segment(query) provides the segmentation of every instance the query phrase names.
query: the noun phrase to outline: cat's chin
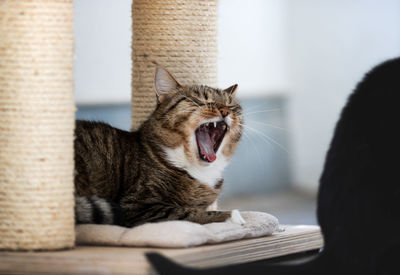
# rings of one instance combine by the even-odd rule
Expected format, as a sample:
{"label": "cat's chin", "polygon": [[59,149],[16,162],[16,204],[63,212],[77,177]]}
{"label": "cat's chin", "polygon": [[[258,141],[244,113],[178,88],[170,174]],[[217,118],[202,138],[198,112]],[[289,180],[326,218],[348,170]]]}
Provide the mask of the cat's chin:
{"label": "cat's chin", "polygon": [[199,157],[202,161],[210,163],[214,162],[217,158],[217,154],[218,150],[221,145],[226,133],[228,126],[222,119],[221,121],[206,122],[202,124],[195,130],[195,134]]}

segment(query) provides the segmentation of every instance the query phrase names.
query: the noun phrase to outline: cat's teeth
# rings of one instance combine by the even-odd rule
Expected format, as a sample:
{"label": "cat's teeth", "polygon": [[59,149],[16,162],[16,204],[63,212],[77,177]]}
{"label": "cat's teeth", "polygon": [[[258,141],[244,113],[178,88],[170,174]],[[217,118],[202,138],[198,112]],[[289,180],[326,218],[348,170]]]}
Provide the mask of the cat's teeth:
{"label": "cat's teeth", "polygon": [[217,124],[218,123],[214,122],[214,128],[216,128]]}

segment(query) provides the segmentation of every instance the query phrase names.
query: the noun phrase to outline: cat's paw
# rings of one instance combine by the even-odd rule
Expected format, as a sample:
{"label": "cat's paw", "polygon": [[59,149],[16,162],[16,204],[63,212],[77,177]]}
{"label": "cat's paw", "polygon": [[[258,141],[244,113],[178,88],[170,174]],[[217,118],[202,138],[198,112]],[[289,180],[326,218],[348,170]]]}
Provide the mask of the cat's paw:
{"label": "cat's paw", "polygon": [[242,225],[246,223],[246,222],[241,215],[239,211],[235,209],[231,211],[231,217],[227,220],[229,221],[236,224]]}

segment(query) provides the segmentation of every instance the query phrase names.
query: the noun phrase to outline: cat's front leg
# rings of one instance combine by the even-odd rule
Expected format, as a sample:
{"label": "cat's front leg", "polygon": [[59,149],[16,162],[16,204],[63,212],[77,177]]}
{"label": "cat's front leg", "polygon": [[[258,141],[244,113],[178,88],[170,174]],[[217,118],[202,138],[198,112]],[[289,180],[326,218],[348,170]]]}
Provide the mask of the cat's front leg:
{"label": "cat's front leg", "polygon": [[[243,224],[247,223],[245,221],[238,210],[232,210],[230,219],[227,219],[230,221],[237,224]],[[218,207],[217,206],[217,201],[213,201],[215,202],[211,204],[211,205],[207,207],[207,211],[216,211]]]}
{"label": "cat's front leg", "polygon": [[181,220],[185,220],[201,224],[216,222],[221,222],[228,221],[239,224],[244,224],[245,222],[241,216],[238,210],[228,211],[208,211],[200,209],[192,208],[184,208],[180,209],[177,209],[179,218]]}
{"label": "cat's front leg", "polygon": [[125,225],[129,227],[138,225],[149,222],[156,222],[170,220],[184,220],[202,224],[228,221],[239,224],[245,223],[238,210],[228,211],[207,211],[204,209],[189,207],[180,207],[176,205],[156,204],[123,204],[120,206],[124,209]]}

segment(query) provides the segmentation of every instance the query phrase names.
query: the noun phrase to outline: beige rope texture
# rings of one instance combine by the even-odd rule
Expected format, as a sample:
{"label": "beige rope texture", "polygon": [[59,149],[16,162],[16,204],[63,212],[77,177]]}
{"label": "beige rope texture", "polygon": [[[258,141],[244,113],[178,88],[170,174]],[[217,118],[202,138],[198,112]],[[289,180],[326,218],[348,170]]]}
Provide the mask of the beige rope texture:
{"label": "beige rope texture", "polygon": [[155,61],[170,70],[182,84],[186,85],[195,83],[216,86],[217,80],[217,0],[134,0],[132,6],[132,110],[132,130],[136,129],[145,120],[155,107],[156,103],[154,92],[154,78],[155,66],[150,61]]}
{"label": "beige rope texture", "polygon": [[74,119],[73,80],[73,0],[0,0],[0,249],[23,250],[52,249],[71,248],[74,244],[73,179],[73,137]]}

